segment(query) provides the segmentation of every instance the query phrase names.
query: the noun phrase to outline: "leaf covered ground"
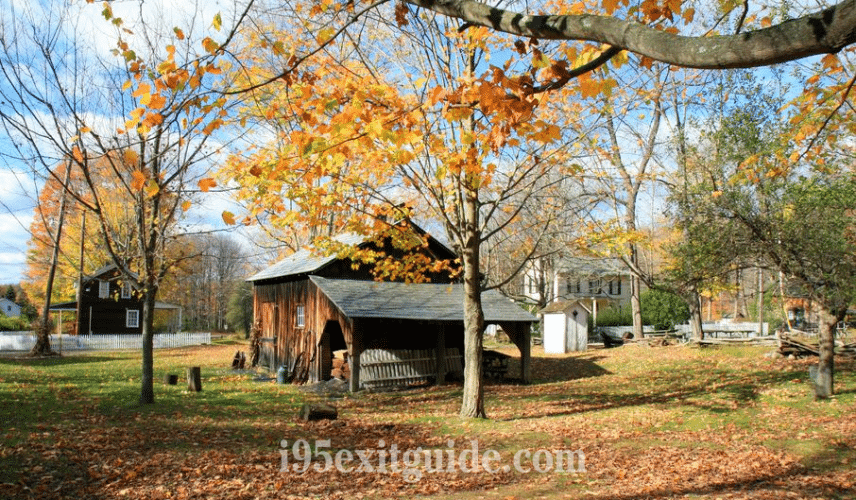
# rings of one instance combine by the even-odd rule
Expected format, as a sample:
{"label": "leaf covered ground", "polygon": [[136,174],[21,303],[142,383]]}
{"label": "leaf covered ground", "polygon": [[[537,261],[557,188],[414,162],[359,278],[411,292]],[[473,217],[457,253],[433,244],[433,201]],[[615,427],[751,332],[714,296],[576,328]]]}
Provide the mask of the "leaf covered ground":
{"label": "leaf covered ground", "polygon": [[[203,392],[189,394],[183,386],[156,385],[156,405],[135,406],[139,381],[139,354],[131,352],[97,353],[50,359],[0,359],[0,498],[229,498],[575,498],[602,499],[687,498],[815,499],[856,498],[856,379],[853,361],[838,358],[837,397],[827,402],[812,401],[807,380],[809,360],[774,360],[762,357],[767,348],[626,347],[551,357],[534,350],[532,385],[490,383],[485,390],[489,421],[462,420],[456,416],[461,393],[460,384],[340,398],[331,402],[339,408],[339,420],[307,423],[296,417],[301,404],[327,399],[268,381],[254,381],[261,373],[234,372],[228,368],[235,350],[247,346],[219,345],[156,351],[156,374],[183,374],[187,366],[202,366]],[[541,473],[524,460],[528,472],[510,467],[519,449],[542,454],[583,450],[585,466]],[[347,467],[340,471],[317,453],[307,465],[292,454],[295,441],[316,446],[319,440],[328,440],[332,456],[340,456]],[[419,448],[441,456],[443,470],[431,470],[414,455],[382,458],[377,450],[391,451],[394,445],[402,452]],[[494,449],[497,456],[490,471],[470,460],[474,440],[478,455]],[[375,470],[359,470],[358,449],[373,452],[366,462]],[[289,464],[282,472],[283,452]]]}

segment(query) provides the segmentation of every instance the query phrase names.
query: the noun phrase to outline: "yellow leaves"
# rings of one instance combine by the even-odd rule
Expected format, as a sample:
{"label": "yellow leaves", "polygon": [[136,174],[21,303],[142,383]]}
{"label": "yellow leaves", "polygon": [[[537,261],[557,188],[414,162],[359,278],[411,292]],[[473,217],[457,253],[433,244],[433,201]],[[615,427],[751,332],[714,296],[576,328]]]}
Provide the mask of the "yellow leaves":
{"label": "yellow leaves", "polygon": [[174,26],[173,31],[175,35],[178,40],[183,40],[185,39],[185,35],[183,31],[179,28]]}
{"label": "yellow leaves", "polygon": [[548,57],[539,51],[536,48],[533,52],[531,63],[532,67],[538,69],[542,69],[550,67],[552,63],[549,57]]}
{"label": "yellow leaves", "polygon": [[211,178],[202,178],[198,183],[199,188],[203,192],[207,192],[211,189],[217,186],[217,182]]}
{"label": "yellow leaves", "polygon": [[211,121],[204,127],[203,132],[205,135],[209,135],[213,133],[217,129],[223,125],[224,121],[218,118]]}
{"label": "yellow leaves", "polygon": [[205,51],[212,55],[216,53],[220,48],[219,44],[210,37],[207,37],[202,40],[202,45]]}
{"label": "yellow leaves", "polygon": [[602,6],[607,15],[611,15],[618,9],[620,4],[622,3],[626,4],[626,0],[602,0]]}
{"label": "yellow leaves", "polygon": [[131,119],[126,121],[125,128],[129,130],[134,128],[138,125],[140,120],[145,112],[145,108],[137,108],[130,113]]}
{"label": "yellow leaves", "polygon": [[158,183],[153,179],[149,179],[145,187],[145,191],[147,196],[151,198],[155,196],[160,190]]}
{"label": "yellow leaves", "polygon": [[187,212],[191,208],[192,204],[189,200],[182,201],[181,208],[183,212]]}
{"label": "yellow leaves", "polygon": [[139,156],[135,150],[129,149],[125,149],[123,152],[123,159],[126,165],[136,165],[139,161]]}
{"label": "yellow leaves", "polygon": [[133,97],[138,98],[143,97],[151,93],[151,87],[148,83],[142,82],[132,94]]}
{"label": "yellow leaves", "polygon": [[147,105],[149,109],[156,110],[162,109],[166,103],[166,98],[159,94],[151,95],[148,101],[145,105]]}
{"label": "yellow leaves", "polygon": [[84,159],[83,153],[77,145],[72,146],[72,155],[75,161],[79,163],[83,163]]}
{"label": "yellow leaves", "polygon": [[220,31],[222,26],[222,18],[220,13],[219,12],[214,16],[212,24],[213,28],[217,31]]}
{"label": "yellow leaves", "polygon": [[131,173],[131,180],[130,185],[133,191],[138,191],[142,190],[145,185],[147,178],[145,174],[142,171],[136,170]]}
{"label": "yellow leaves", "polygon": [[577,80],[578,86],[581,96],[585,98],[592,98],[600,94],[602,88],[601,83],[594,79],[588,74],[580,76]]}
{"label": "yellow leaves", "polygon": [[836,54],[828,54],[823,57],[821,61],[824,69],[829,70],[841,70],[841,64]]}
{"label": "yellow leaves", "polygon": [[223,211],[221,215],[222,219],[226,225],[234,225],[236,222],[235,217],[233,213],[228,211]]}
{"label": "yellow leaves", "polygon": [[336,29],[331,27],[326,27],[328,28],[321,29],[316,36],[316,40],[319,45],[323,45],[330,41],[334,37],[336,33]]}

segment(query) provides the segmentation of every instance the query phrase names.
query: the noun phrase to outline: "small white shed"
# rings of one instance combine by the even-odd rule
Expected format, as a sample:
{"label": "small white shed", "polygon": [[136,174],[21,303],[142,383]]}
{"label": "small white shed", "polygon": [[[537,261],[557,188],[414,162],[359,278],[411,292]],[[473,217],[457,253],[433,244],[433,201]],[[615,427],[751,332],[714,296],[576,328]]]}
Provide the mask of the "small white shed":
{"label": "small white shed", "polygon": [[570,352],[587,350],[588,328],[588,319],[589,311],[578,301],[559,301],[549,305],[541,311],[543,318],[543,345],[545,353],[562,354]]}

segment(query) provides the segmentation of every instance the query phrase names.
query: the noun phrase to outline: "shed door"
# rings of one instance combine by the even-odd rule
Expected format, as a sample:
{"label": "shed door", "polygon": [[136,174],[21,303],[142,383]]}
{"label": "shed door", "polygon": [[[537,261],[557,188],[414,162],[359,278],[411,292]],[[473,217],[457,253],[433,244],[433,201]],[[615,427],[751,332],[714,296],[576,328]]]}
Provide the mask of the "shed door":
{"label": "shed door", "polygon": [[260,317],[262,325],[262,337],[270,339],[274,358],[270,360],[272,369],[276,369],[279,365],[281,361],[279,353],[279,342],[277,328],[278,323],[277,319],[277,308],[275,302],[263,302],[261,305]]}

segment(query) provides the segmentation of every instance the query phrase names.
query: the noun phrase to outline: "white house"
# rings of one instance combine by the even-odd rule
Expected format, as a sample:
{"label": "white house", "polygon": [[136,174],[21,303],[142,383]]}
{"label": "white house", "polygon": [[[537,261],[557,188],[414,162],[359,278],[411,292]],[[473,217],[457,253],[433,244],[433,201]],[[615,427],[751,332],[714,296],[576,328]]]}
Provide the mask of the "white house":
{"label": "white house", "polygon": [[8,317],[16,317],[20,316],[21,312],[21,307],[7,298],[0,298],[0,311],[4,315]]}
{"label": "white house", "polygon": [[543,347],[545,353],[562,354],[570,352],[587,350],[588,326],[588,316],[589,312],[581,302],[575,300],[554,302],[547,306],[541,312],[543,316]]}
{"label": "white house", "polygon": [[620,259],[610,258],[565,257],[553,263],[538,261],[529,266],[524,274],[524,295],[534,302],[550,303],[560,301],[582,301],[595,319],[598,311],[609,306],[618,308],[629,307],[632,283],[631,273]]}

